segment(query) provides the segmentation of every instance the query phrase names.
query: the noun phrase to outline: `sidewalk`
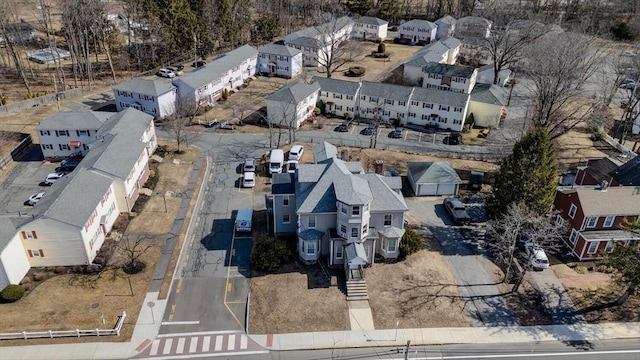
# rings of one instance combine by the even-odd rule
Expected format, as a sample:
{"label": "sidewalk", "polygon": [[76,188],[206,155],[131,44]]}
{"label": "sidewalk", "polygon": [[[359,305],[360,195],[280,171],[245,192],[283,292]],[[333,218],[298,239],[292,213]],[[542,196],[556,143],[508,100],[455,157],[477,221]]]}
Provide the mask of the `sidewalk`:
{"label": "sidewalk", "polygon": [[508,343],[520,343],[554,341],[564,342],[579,341],[593,341],[611,339],[627,339],[640,337],[640,323],[610,323],[598,325],[561,325],[526,327],[479,327],[457,328],[401,329],[396,329],[361,331],[347,331],[304,333],[259,335],[249,335],[252,339],[262,346],[270,350],[293,350],[368,347],[393,346],[405,346],[408,340],[413,345],[475,344]]}

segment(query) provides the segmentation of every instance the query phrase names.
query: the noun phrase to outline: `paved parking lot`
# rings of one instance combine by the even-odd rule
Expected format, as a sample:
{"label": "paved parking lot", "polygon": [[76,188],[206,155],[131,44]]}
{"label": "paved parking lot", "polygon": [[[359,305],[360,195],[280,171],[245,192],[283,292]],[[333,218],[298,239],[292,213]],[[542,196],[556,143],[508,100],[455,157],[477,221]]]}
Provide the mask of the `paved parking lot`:
{"label": "paved parking lot", "polygon": [[56,167],[60,165],[56,163],[43,162],[42,155],[39,147],[34,146],[29,154],[20,161],[16,163],[14,167],[5,177],[0,180],[0,209],[2,209],[2,215],[13,215],[29,213],[33,207],[24,204],[27,199],[32,195],[49,189],[49,186],[40,186],[48,174],[54,172]]}

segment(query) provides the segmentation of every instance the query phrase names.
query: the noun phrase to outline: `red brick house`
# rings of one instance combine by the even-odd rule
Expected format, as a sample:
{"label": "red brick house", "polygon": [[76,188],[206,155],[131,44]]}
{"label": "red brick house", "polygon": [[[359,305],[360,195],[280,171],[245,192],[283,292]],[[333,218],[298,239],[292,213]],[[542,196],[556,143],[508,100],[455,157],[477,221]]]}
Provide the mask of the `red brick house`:
{"label": "red brick house", "polygon": [[609,187],[614,186],[635,186],[640,185],[640,156],[634,158],[623,164],[619,161],[615,159],[609,158],[591,159],[587,161],[586,165],[578,167],[574,182],[575,185],[586,185],[601,186],[605,180]]}
{"label": "red brick house", "polygon": [[638,220],[640,213],[640,186],[618,186],[614,187],[558,187],[554,202],[554,209],[558,212],[556,222],[568,224],[569,230],[564,240],[565,244],[578,259],[583,260],[601,257],[603,253],[611,253],[616,243],[622,243],[627,244],[632,241],[640,241],[640,236],[621,229],[620,228],[625,219],[630,222]]}

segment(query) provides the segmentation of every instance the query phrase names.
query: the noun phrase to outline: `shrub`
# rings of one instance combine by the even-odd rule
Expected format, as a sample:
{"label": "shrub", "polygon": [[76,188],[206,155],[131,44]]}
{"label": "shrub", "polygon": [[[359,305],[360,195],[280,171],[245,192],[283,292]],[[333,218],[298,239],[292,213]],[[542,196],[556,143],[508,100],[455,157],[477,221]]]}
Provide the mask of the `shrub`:
{"label": "shrub", "polygon": [[152,179],[147,179],[147,181],[145,183],[145,187],[149,188],[153,187],[154,183]]}
{"label": "shrub", "polygon": [[604,264],[602,264],[597,267],[597,271],[603,273],[609,274],[617,272],[616,271],[616,269],[611,266]]}
{"label": "shrub", "polygon": [[251,259],[251,266],[256,270],[268,272],[274,272],[283,264],[292,260],[294,253],[291,245],[286,240],[281,238],[264,237],[257,241],[252,252]]}
{"label": "shrub", "polygon": [[605,133],[601,132],[594,132],[591,136],[591,140],[594,141],[600,141],[604,140],[605,136]]}
{"label": "shrub", "polygon": [[576,266],[575,271],[580,274],[587,274],[589,272],[587,267],[586,266],[578,265],[580,266]]}
{"label": "shrub", "polygon": [[0,296],[4,300],[8,302],[14,302],[20,299],[24,296],[25,293],[25,289],[21,286],[20,285],[10,284],[5,287],[0,294]]}
{"label": "shrub", "polygon": [[611,28],[611,32],[616,39],[619,40],[634,40],[634,35],[631,29],[627,23],[623,22],[619,22],[612,26]]}
{"label": "shrub", "polygon": [[349,112],[345,112],[344,114],[344,118],[347,120],[351,120],[351,118],[352,118],[350,113]]}
{"label": "shrub", "polygon": [[316,108],[319,109],[319,113],[315,114],[317,115],[326,113],[325,112],[325,108],[326,109],[325,103],[321,100],[319,100],[318,99]]}
{"label": "shrub", "polygon": [[380,53],[385,53],[386,51],[386,45],[384,43],[380,43],[378,46],[377,52]]}
{"label": "shrub", "polygon": [[402,238],[400,245],[400,253],[401,257],[405,258],[410,255],[423,249],[423,241],[421,237],[414,229],[410,228],[405,228],[405,232]]}

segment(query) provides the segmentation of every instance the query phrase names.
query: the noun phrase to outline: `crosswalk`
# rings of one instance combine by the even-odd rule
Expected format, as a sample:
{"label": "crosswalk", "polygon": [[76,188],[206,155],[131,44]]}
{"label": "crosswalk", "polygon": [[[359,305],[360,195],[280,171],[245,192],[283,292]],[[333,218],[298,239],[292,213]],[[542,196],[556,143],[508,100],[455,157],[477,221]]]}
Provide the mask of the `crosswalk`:
{"label": "crosswalk", "polygon": [[173,359],[188,358],[208,356],[223,356],[238,355],[261,354],[269,352],[254,342],[245,334],[241,332],[229,331],[217,332],[209,332],[178,334],[162,334],[148,344],[145,349],[140,352],[136,358],[163,359]]}

